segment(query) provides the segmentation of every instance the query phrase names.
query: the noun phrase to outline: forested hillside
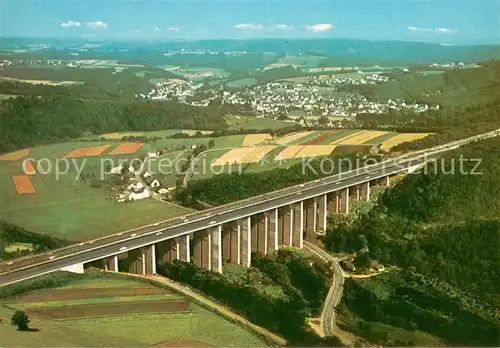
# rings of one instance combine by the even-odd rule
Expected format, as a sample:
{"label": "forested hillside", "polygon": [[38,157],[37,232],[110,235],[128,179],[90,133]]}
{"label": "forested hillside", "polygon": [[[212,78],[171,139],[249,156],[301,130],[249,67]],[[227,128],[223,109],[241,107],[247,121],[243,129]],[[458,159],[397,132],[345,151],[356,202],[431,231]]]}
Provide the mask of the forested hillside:
{"label": "forested hillside", "polygon": [[149,131],[168,129],[187,129],[220,130],[228,127],[222,116],[225,112],[222,107],[195,107],[173,102],[156,103],[151,101],[136,100],[82,100],[69,97],[48,97],[20,97],[3,101],[0,105],[0,132],[2,136],[0,140],[0,153],[50,142],[79,137],[83,135],[132,130]]}
{"label": "forested hillside", "polygon": [[[359,239],[367,239],[370,258],[401,267],[404,271],[386,275],[379,279],[352,282],[348,287],[346,302],[348,308],[367,321],[377,321],[396,326],[410,328],[407,324],[396,321],[397,316],[413,321],[418,329],[434,334],[451,344],[475,344],[492,345],[500,343],[500,220],[500,206],[498,202],[500,195],[500,139],[488,139],[456,150],[434,164],[428,164],[425,173],[410,175],[380,196],[376,205],[369,213],[350,224],[341,224],[327,232],[325,243],[330,250],[353,252],[359,250]],[[367,301],[380,309],[366,309]]]}

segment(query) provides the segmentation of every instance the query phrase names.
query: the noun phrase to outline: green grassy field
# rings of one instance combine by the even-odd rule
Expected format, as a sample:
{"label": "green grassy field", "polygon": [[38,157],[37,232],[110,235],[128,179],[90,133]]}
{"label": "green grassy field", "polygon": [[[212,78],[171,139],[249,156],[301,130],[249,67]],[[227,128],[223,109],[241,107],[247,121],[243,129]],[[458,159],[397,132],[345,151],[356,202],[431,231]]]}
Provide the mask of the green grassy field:
{"label": "green grassy field", "polygon": [[[65,306],[69,312],[75,305],[86,304],[106,304],[117,302],[138,301],[147,305],[148,301],[167,299],[183,300],[183,297],[174,293],[159,295],[117,297],[113,296],[113,288],[110,288],[109,296],[100,298],[83,298],[66,301],[59,301],[52,296],[41,302],[22,302],[22,297],[18,300],[6,299],[0,300],[0,335],[3,346],[30,347],[96,347],[100,346],[145,347],[171,340],[193,340],[220,347],[265,347],[266,343],[245,329],[194,303],[189,303],[189,312],[155,313],[127,313],[108,316],[87,316],[71,319],[44,319],[31,314],[30,327],[39,331],[27,332],[20,332],[10,325],[10,316],[14,313],[14,309],[45,308]],[[78,289],[118,286],[123,289],[127,287],[156,287],[148,282],[123,278],[108,274],[99,274],[97,279],[91,279],[96,276],[85,274],[83,279],[73,281],[63,288],[83,297],[85,293],[78,293]]]}
{"label": "green grassy field", "polygon": [[242,129],[278,129],[293,126],[297,124],[294,122],[288,122],[271,119],[266,119],[247,116],[242,116],[233,115],[224,117],[229,126],[229,129],[237,130]]}

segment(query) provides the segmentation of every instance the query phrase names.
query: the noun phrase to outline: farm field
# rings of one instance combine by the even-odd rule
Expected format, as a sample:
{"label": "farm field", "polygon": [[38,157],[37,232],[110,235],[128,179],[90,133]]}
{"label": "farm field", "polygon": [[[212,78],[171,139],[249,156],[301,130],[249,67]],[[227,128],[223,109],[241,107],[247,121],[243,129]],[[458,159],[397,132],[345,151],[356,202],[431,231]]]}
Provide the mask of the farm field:
{"label": "farm field", "polygon": [[[223,318],[169,290],[140,280],[94,271],[76,277],[70,283],[62,287],[29,292],[13,297],[0,299],[0,334],[2,345],[21,347],[70,347],[108,346],[135,347],[161,346],[167,347],[180,341],[191,346],[240,347],[265,346],[265,343],[244,328],[234,324]],[[39,331],[29,332],[20,332],[10,325],[10,317],[17,308],[27,312],[31,320],[30,326]]]}
{"label": "farm field", "polygon": [[44,84],[54,86],[65,86],[78,85],[82,85],[86,82],[78,81],[61,81],[39,80],[35,80],[21,79],[5,77],[0,77],[0,80],[14,81],[33,84],[36,85],[40,84]]}
{"label": "farm field", "polygon": [[222,69],[216,68],[210,68],[182,68],[174,71],[175,73],[192,80],[199,80],[211,77],[223,78],[229,76],[228,72]]}
{"label": "farm field", "polygon": [[249,129],[263,129],[261,130],[270,129],[278,129],[293,126],[297,124],[294,122],[290,122],[282,121],[271,119],[258,118],[251,116],[244,116],[233,115],[227,116],[225,118],[230,130]]}

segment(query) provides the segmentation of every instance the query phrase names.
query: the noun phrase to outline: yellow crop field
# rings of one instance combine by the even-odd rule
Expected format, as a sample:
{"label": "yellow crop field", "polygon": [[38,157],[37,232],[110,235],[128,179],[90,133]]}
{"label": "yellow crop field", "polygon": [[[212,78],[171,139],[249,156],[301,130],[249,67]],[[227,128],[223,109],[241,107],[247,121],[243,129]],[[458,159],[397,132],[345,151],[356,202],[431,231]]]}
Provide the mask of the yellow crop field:
{"label": "yellow crop field", "polygon": [[433,133],[401,133],[385,141],[381,144],[381,149],[387,151],[391,149],[393,147],[402,143],[406,142],[410,142],[416,140],[422,139],[432,134]]}
{"label": "yellow crop field", "polygon": [[361,133],[357,133],[356,132],[354,136],[346,137],[336,144],[339,145],[355,145],[362,144],[370,140],[386,134],[388,133],[384,131],[362,131]]}
{"label": "yellow crop field", "polygon": [[306,145],[296,154],[294,158],[314,157],[319,156],[326,156],[332,153],[333,151],[336,147],[335,145]]}
{"label": "yellow crop field", "polygon": [[201,132],[204,135],[212,134],[214,132],[212,131],[205,131],[189,130],[182,130],[181,132],[189,135],[190,136],[191,136],[197,133],[197,132]]}
{"label": "yellow crop field", "polygon": [[0,161],[14,161],[20,159],[29,155],[30,151],[30,149],[24,149],[22,150],[21,150],[9,153],[2,155],[0,155]]}
{"label": "yellow crop field", "polygon": [[39,80],[19,79],[15,78],[1,77],[1,79],[11,81],[16,81],[24,83],[28,83],[36,85],[41,84],[49,85],[53,86],[68,85],[78,84],[81,82],[75,81],[59,81],[43,80]]}
{"label": "yellow crop field", "polygon": [[104,134],[101,136],[107,139],[122,139],[123,137],[136,136],[141,136],[145,133],[121,133],[117,132],[119,133],[112,133]]}
{"label": "yellow crop field", "polygon": [[306,131],[302,132],[298,132],[289,134],[281,138],[276,141],[278,144],[285,145],[291,142],[314,133],[314,131]]}
{"label": "yellow crop field", "polygon": [[294,158],[297,154],[297,153],[301,151],[305,146],[291,145],[286,148],[277,155],[274,160],[276,161],[290,159]]}
{"label": "yellow crop field", "polygon": [[240,161],[254,151],[255,151],[255,147],[245,147],[241,148],[236,148],[229,151],[220,157],[216,160],[212,162],[211,166],[219,166],[229,164],[240,163]]}
{"label": "yellow crop field", "polygon": [[336,140],[330,143],[330,145],[338,145],[353,144],[349,141],[351,141],[351,139],[363,134],[368,131],[358,131]]}
{"label": "yellow crop field", "polygon": [[257,144],[261,143],[267,140],[271,140],[272,138],[270,134],[250,134],[245,136],[242,146],[253,146]]}
{"label": "yellow crop field", "polygon": [[243,158],[239,163],[251,163],[258,162],[268,153],[277,147],[277,146],[273,145],[269,145],[267,146],[263,146],[255,148],[253,152]]}

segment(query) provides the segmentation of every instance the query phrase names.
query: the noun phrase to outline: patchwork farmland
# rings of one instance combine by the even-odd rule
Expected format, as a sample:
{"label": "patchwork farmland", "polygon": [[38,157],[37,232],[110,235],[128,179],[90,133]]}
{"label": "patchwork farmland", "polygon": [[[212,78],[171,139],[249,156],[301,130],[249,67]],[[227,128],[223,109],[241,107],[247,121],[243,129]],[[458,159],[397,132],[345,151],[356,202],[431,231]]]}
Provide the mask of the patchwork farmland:
{"label": "patchwork farmland", "polygon": [[[53,347],[126,346],[131,347],[158,346],[165,347],[174,346],[178,342],[195,346],[236,347],[246,347],[265,346],[265,343],[245,329],[189,301],[165,288],[156,286],[145,281],[91,271],[83,275],[74,277],[69,284],[62,287],[29,292],[6,298],[0,298],[0,335],[3,345],[21,347]],[[31,318],[30,326],[39,330],[27,335],[4,323],[10,322],[10,317],[15,310],[25,310]]]}

